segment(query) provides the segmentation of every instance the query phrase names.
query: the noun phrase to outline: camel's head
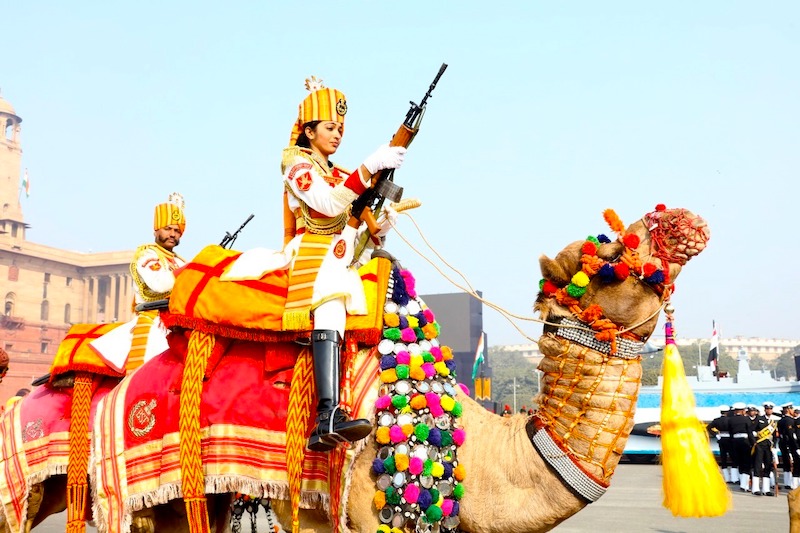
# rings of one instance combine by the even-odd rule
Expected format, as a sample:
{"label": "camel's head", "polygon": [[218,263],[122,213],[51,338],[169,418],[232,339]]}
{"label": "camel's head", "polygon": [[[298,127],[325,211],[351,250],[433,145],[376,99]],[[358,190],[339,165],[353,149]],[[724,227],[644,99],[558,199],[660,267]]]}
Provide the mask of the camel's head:
{"label": "camel's head", "polygon": [[571,316],[589,324],[597,331],[607,331],[611,334],[622,333],[637,340],[646,340],[656,327],[660,307],[672,292],[675,280],[686,262],[705,248],[710,232],[704,220],[685,209],[667,209],[661,204],[626,229],[614,210],[605,210],[604,217],[618,238],[614,241],[604,235],[592,236],[567,246],[553,259],[543,256],[539,259],[543,278],[535,307],[545,321]]}

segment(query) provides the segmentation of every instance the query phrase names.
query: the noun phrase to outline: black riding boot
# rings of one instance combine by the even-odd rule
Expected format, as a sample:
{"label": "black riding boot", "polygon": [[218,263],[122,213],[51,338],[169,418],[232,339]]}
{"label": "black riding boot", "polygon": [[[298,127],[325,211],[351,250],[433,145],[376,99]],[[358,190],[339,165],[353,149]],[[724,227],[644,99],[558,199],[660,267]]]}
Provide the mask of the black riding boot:
{"label": "black riding boot", "polygon": [[308,448],[313,451],[327,451],[333,449],[340,442],[355,442],[368,436],[372,429],[371,423],[365,419],[350,420],[346,414],[339,409],[339,398],[340,378],[339,371],[340,337],[336,330],[313,330],[312,335],[312,341],[314,374],[318,400],[317,409],[316,426],[309,439]]}

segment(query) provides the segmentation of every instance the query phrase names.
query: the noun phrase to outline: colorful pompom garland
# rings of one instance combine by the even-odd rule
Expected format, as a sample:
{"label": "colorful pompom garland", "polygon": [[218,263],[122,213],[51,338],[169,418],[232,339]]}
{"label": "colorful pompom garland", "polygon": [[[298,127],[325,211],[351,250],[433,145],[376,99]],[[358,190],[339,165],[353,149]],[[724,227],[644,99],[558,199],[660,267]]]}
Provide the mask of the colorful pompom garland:
{"label": "colorful pompom garland", "polygon": [[[606,235],[589,236],[581,247],[581,270],[572,276],[569,283],[562,287],[546,279],[541,279],[539,285],[540,293],[546,297],[552,298],[569,309],[577,319],[588,324],[595,332],[595,339],[610,342],[610,354],[616,354],[616,340],[618,335],[632,335],[623,331],[618,326],[604,316],[603,310],[597,305],[591,305],[586,309],[581,308],[579,300],[585,293],[592,278],[596,276],[603,282],[622,281],[632,274],[652,286],[654,290],[667,296],[675,288],[668,284],[668,273],[651,263],[643,263],[637,251],[641,241],[637,234],[626,233],[624,224],[613,209],[606,209],[603,214],[604,218],[614,232],[618,234],[619,240],[625,248],[618,261],[611,263],[597,256],[599,244],[610,243],[610,239]],[[658,204],[656,211],[665,209],[663,205]]]}
{"label": "colorful pompom garland", "polygon": [[382,525],[378,529],[378,533],[400,533],[407,527],[423,531],[434,529],[444,532],[456,531],[460,522],[459,515],[465,472],[457,457],[457,449],[464,441],[466,432],[458,425],[463,406],[455,398],[458,385],[455,380],[455,365],[451,348],[438,344],[439,326],[433,314],[417,296],[414,279],[410,272],[395,267],[390,280],[384,314],[383,340],[379,344],[381,379],[381,392],[376,403],[377,428],[375,437],[380,448],[372,468],[377,477],[374,501]]}
{"label": "colorful pompom garland", "polygon": [[[588,236],[581,248],[582,255],[581,260],[583,265],[581,270],[572,277],[569,284],[564,288],[565,293],[575,299],[580,299],[585,293],[593,275],[597,275],[600,280],[607,283],[624,280],[633,273],[650,285],[658,286],[664,283],[666,279],[664,271],[653,263],[642,263],[636,251],[640,243],[639,237],[635,234],[627,234],[624,229],[624,225],[613,210],[607,209],[604,213],[604,217],[613,231],[618,233],[620,242],[626,247],[625,252],[618,261],[612,263],[603,260],[597,256],[598,247],[602,244],[611,242],[607,235]],[[560,288],[549,280],[541,279],[539,285],[540,291],[546,296],[554,296]],[[664,210],[663,205],[659,204],[656,209]]]}

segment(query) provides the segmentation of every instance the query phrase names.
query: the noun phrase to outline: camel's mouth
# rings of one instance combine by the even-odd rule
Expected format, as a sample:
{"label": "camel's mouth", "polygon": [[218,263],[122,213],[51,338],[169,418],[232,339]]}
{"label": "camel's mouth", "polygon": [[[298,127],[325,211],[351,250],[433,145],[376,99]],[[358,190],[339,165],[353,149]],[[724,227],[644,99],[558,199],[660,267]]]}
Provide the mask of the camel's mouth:
{"label": "camel's mouth", "polygon": [[651,243],[654,249],[653,255],[667,262],[682,265],[705,249],[710,236],[710,229],[703,218],[685,209],[678,208],[672,209],[666,209],[661,203],[654,211],[644,216],[643,221],[650,234]]}

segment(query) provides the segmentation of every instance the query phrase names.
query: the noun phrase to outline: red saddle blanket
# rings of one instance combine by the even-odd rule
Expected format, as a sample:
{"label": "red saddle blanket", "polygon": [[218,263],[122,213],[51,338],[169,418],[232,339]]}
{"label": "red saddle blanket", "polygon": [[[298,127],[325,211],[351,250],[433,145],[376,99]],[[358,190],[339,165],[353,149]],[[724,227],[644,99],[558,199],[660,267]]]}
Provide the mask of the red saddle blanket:
{"label": "red saddle blanket", "polygon": [[[56,389],[46,385],[37,388],[15,404],[5,413],[0,422],[0,443],[2,450],[0,461],[0,501],[10,531],[20,531],[27,508],[27,496],[32,485],[39,483],[54,475],[66,474],[69,455],[69,440],[70,414],[72,406],[72,389]],[[101,379],[92,398],[90,420],[94,417],[98,404],[120,380],[110,377]]]}
{"label": "red saddle blanket", "polygon": [[[274,343],[240,340],[218,341],[216,349],[224,349],[224,354],[210,356],[218,362],[203,384],[200,409],[201,455],[206,493],[242,492],[289,500],[289,477],[287,471],[287,426],[294,422],[288,418],[290,387],[298,354],[306,348],[292,342]],[[95,519],[102,529],[120,532],[133,511],[180,497],[179,409],[184,361],[188,343],[187,335],[173,334],[169,336],[170,350],[154,358],[125,379],[105,398],[95,424],[93,450],[96,484]],[[364,349],[355,354],[350,378],[352,411],[355,417],[371,418],[378,393],[379,361],[372,350]],[[327,508],[330,498],[328,454],[306,451],[302,465],[301,508]],[[342,471],[346,476],[354,458],[354,452],[349,450]],[[306,394],[313,397],[313,389]]]}

